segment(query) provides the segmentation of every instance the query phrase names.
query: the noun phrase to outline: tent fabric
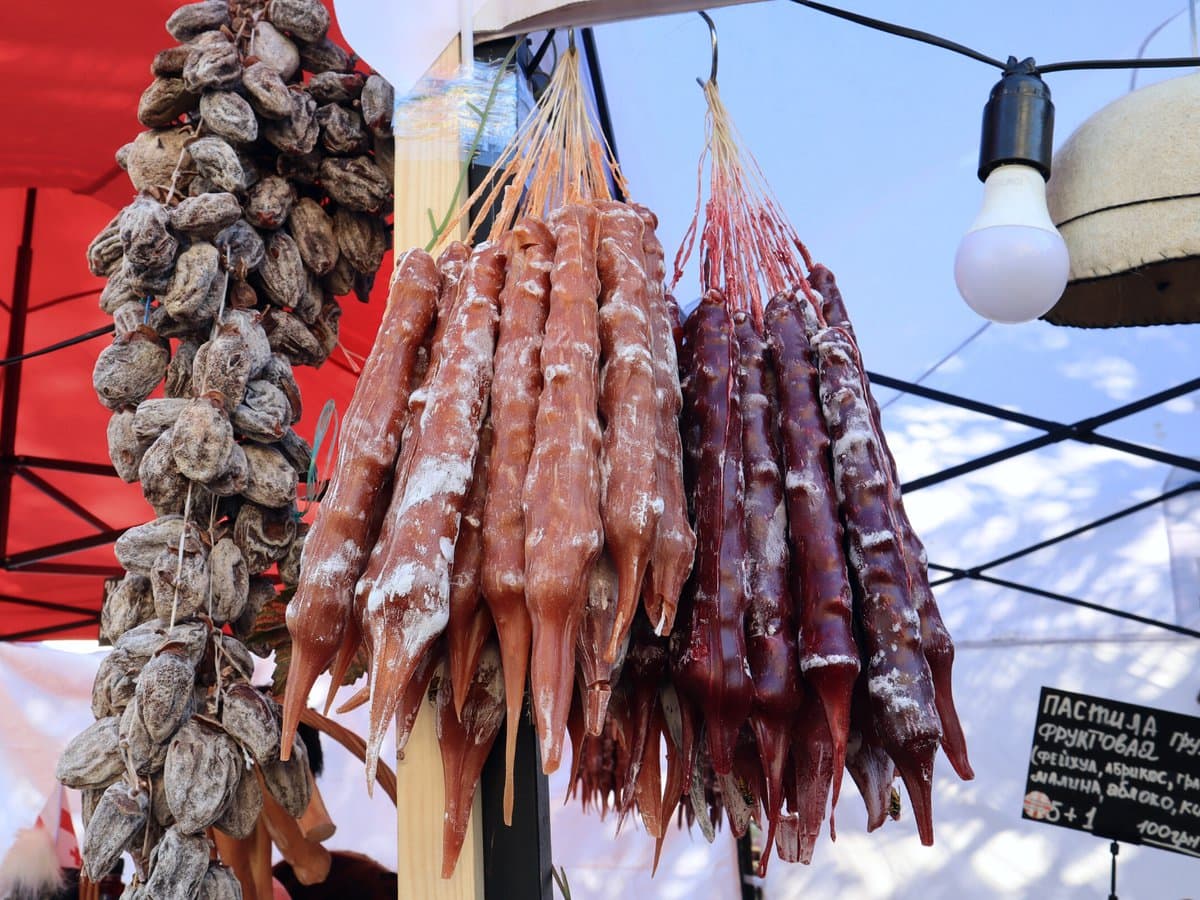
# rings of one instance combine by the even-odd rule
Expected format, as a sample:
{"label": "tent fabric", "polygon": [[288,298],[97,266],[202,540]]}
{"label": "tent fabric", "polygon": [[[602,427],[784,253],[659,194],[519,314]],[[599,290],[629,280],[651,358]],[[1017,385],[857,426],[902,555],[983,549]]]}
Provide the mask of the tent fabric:
{"label": "tent fabric", "polygon": [[[33,236],[33,268],[25,346],[30,351],[111,323],[95,302],[104,280],[90,276],[85,263],[85,247],[116,211],[97,199],[52,189],[38,191]],[[17,414],[15,454],[108,465],[106,430],[109,413],[96,399],[90,384],[94,360],[109,338],[104,336],[21,363],[21,396]],[[296,371],[304,402],[304,415],[296,429],[311,442],[321,407],[332,398],[341,411],[347,407],[356,380],[351,360],[369,353],[384,301],[387,277],[379,278],[371,304],[344,298],[341,337],[343,347],[319,370],[298,366]],[[102,596],[102,576],[45,574],[0,569],[0,638],[82,620],[87,614],[26,606],[4,600],[15,597],[97,612]],[[14,481],[7,556],[97,533],[97,528],[18,477]],[[85,507],[114,529],[124,528],[154,517],[136,485],[126,485],[114,477],[39,470],[35,473]],[[0,190],[0,284],[6,305],[10,296],[25,197],[24,189]],[[116,567],[109,544],[53,558],[53,563]],[[55,637],[95,637],[95,624],[69,628],[55,633]],[[0,310],[0,328],[7,332],[10,316],[8,308]],[[58,297],[84,295],[40,309]],[[391,253],[384,259],[382,271],[390,271]]]}
{"label": "tent fabric", "polygon": [[[0,187],[59,187],[100,197],[117,208],[128,202],[131,188],[115,162],[114,152],[144,129],[135,118],[139,97],[153,79],[148,67],[156,52],[177,43],[164,29],[165,20],[180,3],[173,0],[142,0],[129,4],[114,3],[99,5],[69,0],[6,3],[0,18],[0,111],[4,137],[0,144]],[[345,44],[335,22],[330,29],[331,38]],[[324,1],[332,13],[332,0]]]}
{"label": "tent fabric", "polygon": [[[115,150],[144,130],[135,117],[139,96],[152,79],[148,65],[156,52],[175,43],[162,25],[178,3],[146,0],[130,15],[117,5],[100,7],[62,2],[9,4],[4,10],[0,43],[0,121],[7,123],[0,149],[0,334],[8,336],[27,188],[38,188],[31,249],[33,264],[24,352],[40,348],[111,323],[95,302],[104,281],[89,274],[84,253],[89,242],[134,195],[133,187],[114,161]],[[109,415],[91,392],[91,372],[96,357],[109,338],[98,338],[22,363],[14,454],[109,466],[105,430]],[[0,638],[29,637],[96,637],[94,618],[102,600],[102,569],[118,570],[108,543],[45,560],[49,564],[92,567],[86,575],[47,574],[12,568],[0,568]],[[311,442],[320,410],[331,397],[344,411],[354,390],[354,361],[369,353],[382,309],[393,256],[387,254],[369,304],[343,297],[340,327],[342,346],[320,370],[296,367],[305,407],[297,431]],[[6,557],[96,534],[100,525],[82,518],[19,475],[14,478]],[[154,517],[137,487],[108,476],[33,468],[32,475],[73,499],[111,529],[122,529]],[[16,368],[6,367],[0,378],[14,378]]]}

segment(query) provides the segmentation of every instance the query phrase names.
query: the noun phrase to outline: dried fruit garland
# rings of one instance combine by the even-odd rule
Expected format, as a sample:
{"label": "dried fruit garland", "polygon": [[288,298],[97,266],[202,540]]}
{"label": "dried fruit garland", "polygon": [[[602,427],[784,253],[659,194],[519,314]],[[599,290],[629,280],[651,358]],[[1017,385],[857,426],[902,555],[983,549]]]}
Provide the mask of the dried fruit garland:
{"label": "dried fruit garland", "polygon": [[158,518],[124,533],[114,550],[127,575],[112,587],[102,609],[101,635],[114,645],[97,674],[91,707],[98,721],[70,743],[58,765],[60,781],[85,793],[84,868],[97,881],[129,850],[137,868],[127,897],[240,897],[242,889],[229,870],[210,860],[209,828],[239,839],[253,832],[265,802],[297,818],[308,806],[311,779],[302,742],[289,733],[286,762],[280,760],[281,710],[250,683],[255,665],[245,645],[261,609],[277,597],[274,582],[262,573],[277,565],[281,581],[295,585],[304,533],[296,506],[298,479],[308,473],[311,450],[292,428],[302,414],[293,365],[320,365],[338,344],[338,296],[353,292],[365,300],[388,243],[385,219],[391,204],[391,89],[380,77],[354,71],[354,58],[326,38],[330,15],[318,0],[207,0],[178,8],[166,28],[180,44],[158,53],[137,113],[146,130],[117,154],[138,193],[87,250],[90,270],[109,279],[99,302],[115,318],[115,341],[99,355],[92,379],[100,401],[113,411],[108,430],[110,456],[121,478],[140,485]]}

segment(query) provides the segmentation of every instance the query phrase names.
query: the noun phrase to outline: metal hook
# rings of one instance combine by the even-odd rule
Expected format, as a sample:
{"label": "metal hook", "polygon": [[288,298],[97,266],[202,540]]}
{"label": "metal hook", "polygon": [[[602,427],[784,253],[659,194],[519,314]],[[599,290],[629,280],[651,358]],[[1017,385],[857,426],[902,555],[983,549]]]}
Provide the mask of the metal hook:
{"label": "metal hook", "polygon": [[576,48],[575,41],[575,27],[568,28],[568,52],[574,52]]}
{"label": "metal hook", "polygon": [[[718,38],[715,24],[710,16],[704,10],[697,10],[698,14],[704,19],[708,26],[710,33],[712,47],[711,68],[709,79],[709,83],[715,84],[717,80],[718,66]],[[703,88],[705,83],[697,79]]]}

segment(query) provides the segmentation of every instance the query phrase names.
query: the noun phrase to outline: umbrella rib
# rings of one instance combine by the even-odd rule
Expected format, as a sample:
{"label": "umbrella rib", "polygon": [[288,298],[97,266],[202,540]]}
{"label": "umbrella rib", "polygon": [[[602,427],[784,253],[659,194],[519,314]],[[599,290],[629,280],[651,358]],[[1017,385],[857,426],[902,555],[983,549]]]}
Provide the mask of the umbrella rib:
{"label": "umbrella rib", "polygon": [[34,472],[20,467],[15,467],[14,474],[21,478],[68,510],[100,531],[112,531],[112,526],[93,513],[69,495],[53,484]]}
{"label": "umbrella rib", "polygon": [[24,564],[19,571],[26,573],[111,577],[120,579],[126,574],[125,570],[118,566],[109,566],[90,564],[47,563],[35,563]]}
{"label": "umbrella rib", "polygon": [[100,294],[104,288],[95,288],[61,295],[31,306],[28,312],[37,312],[70,301]]}
{"label": "umbrella rib", "polygon": [[69,631],[82,627],[98,624],[99,620],[99,613],[87,618],[60,623],[56,625],[5,634],[0,635],[0,641],[9,642],[48,636],[55,633]]}
{"label": "umbrella rib", "polygon": [[6,459],[0,457],[0,465],[8,464],[12,466],[74,472],[84,474],[111,477],[118,477],[115,468],[109,464],[26,455],[16,455]]}
{"label": "umbrella rib", "polygon": [[22,569],[26,564],[68,554],[113,542],[127,530],[123,528],[108,531],[89,536],[40,547],[7,556],[3,560],[3,569]]}
{"label": "umbrella rib", "polygon": [[1153,498],[1132,505],[1075,528],[972,568],[967,572],[976,573],[1004,564],[1046,548],[1161,503],[1165,502],[1181,494],[1200,489],[1200,481],[1192,481],[1165,492]]}
{"label": "umbrella rib", "polygon": [[82,608],[67,604],[62,604],[29,598],[6,595],[0,595],[0,603],[4,603],[55,612],[84,615],[91,615],[96,611],[86,608]]}

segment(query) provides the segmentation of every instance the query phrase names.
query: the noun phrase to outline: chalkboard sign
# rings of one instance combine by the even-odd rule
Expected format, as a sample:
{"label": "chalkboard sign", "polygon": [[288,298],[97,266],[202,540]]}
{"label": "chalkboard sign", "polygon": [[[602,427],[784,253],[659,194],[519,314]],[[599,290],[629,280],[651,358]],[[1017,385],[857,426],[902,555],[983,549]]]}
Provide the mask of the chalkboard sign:
{"label": "chalkboard sign", "polygon": [[1023,807],[1023,818],[1084,831],[1118,841],[1148,845],[1200,857],[1200,718],[1044,687],[1041,692]]}

